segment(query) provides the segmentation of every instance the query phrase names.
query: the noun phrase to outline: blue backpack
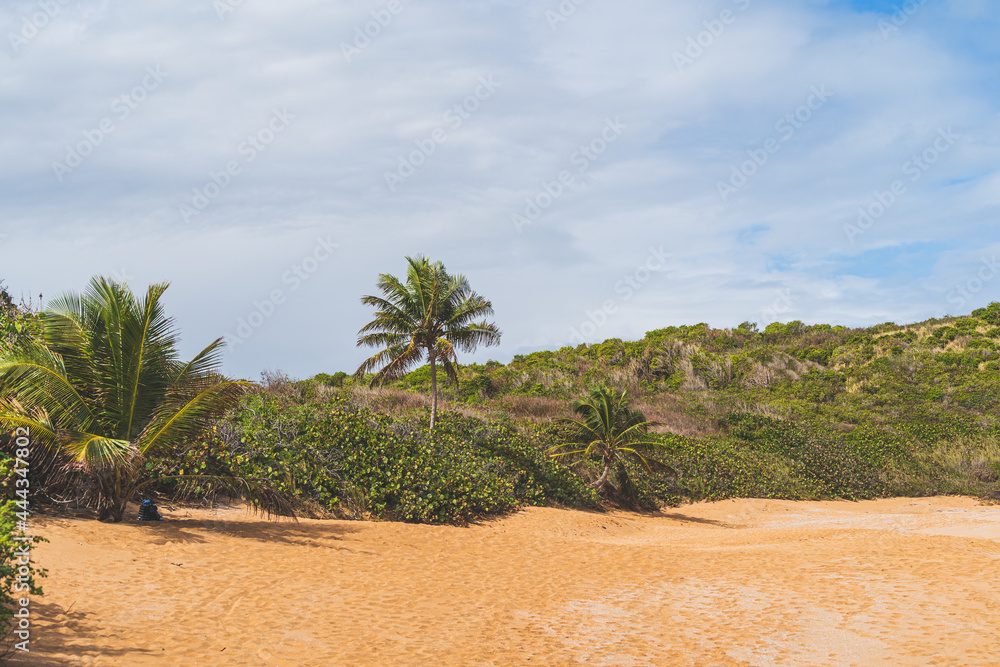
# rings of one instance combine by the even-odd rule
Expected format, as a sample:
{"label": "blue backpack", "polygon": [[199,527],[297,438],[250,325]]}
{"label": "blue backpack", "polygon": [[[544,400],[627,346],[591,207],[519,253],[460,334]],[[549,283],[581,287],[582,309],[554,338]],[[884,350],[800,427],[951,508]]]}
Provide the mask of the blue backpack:
{"label": "blue backpack", "polygon": [[158,512],[157,508],[148,498],[142,501],[139,511],[138,518],[139,521],[159,521],[163,519]]}

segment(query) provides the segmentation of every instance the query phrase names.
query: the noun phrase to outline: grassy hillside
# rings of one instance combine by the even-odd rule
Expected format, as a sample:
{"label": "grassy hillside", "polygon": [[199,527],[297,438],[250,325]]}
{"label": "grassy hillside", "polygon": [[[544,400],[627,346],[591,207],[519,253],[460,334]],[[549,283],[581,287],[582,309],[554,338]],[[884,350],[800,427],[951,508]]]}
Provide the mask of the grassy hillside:
{"label": "grassy hillside", "polygon": [[[718,330],[702,324],[650,331],[643,340],[628,342],[614,339],[598,344],[518,356],[507,366],[494,362],[463,367],[460,387],[444,389],[450,400],[488,409],[507,409],[519,416],[532,417],[531,403],[521,398],[558,399],[537,401],[537,416],[550,416],[543,404],[558,412],[565,401],[578,396],[599,382],[626,390],[663,424],[667,432],[695,436],[719,432],[717,420],[728,412],[748,412],[847,431],[862,425],[926,441],[993,431],[996,427],[1000,380],[1000,303],[967,316],[903,326],[887,323],[863,330],[828,325],[772,324],[761,332],[747,323],[734,330]],[[425,392],[429,389],[428,370],[422,367],[393,386]]]}

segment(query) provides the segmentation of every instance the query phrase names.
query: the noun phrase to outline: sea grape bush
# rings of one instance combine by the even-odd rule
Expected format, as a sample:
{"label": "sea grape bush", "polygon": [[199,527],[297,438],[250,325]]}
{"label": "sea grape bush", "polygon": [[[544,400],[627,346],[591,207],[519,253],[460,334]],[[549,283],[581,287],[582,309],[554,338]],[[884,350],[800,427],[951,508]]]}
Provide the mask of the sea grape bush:
{"label": "sea grape bush", "polygon": [[[178,452],[146,462],[150,472],[159,477],[188,474],[203,475],[232,475],[267,482],[270,487],[290,499],[301,508],[321,507],[328,510],[335,510],[339,504],[341,481],[328,453],[303,445],[298,439],[300,422],[309,418],[309,407],[290,405],[278,395],[259,390],[250,396],[206,437],[189,447],[180,448]],[[198,497],[208,494],[209,488],[195,483],[180,487],[169,481],[159,486],[160,492]]]}
{"label": "sea grape bush", "polygon": [[571,505],[581,505],[591,499],[581,483],[562,466],[546,458],[539,447],[507,424],[466,418],[444,412],[433,434],[422,423],[392,422],[386,417],[340,403],[322,417],[310,422],[306,427],[302,441],[317,449],[335,447],[334,457],[344,478],[365,491],[376,514],[405,521],[440,523],[463,523],[483,515],[509,511],[519,506],[553,501]]}
{"label": "sea grape bush", "polygon": [[[505,512],[526,505],[556,502],[571,506],[596,505],[596,497],[567,468],[545,456],[546,433],[524,434],[504,420],[489,422],[444,412],[433,434],[421,420],[395,421],[385,415],[352,405],[345,394],[322,403],[293,400],[262,389],[247,398],[214,433],[178,458],[168,456],[153,462],[159,475],[232,472],[248,478],[268,481],[272,487],[305,509],[317,508],[337,514],[363,496],[367,511],[379,518],[428,523],[465,523],[481,516]],[[160,490],[173,494],[181,490],[166,483]],[[196,486],[183,490],[196,496],[204,490]]]}

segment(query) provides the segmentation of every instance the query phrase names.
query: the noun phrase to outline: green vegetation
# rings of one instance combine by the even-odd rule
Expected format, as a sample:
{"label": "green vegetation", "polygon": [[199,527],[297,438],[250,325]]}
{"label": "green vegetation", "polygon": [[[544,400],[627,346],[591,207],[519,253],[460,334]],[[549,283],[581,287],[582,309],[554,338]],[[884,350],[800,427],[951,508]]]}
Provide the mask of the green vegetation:
{"label": "green vegetation", "polygon": [[[249,401],[285,400],[292,406],[265,411],[253,402],[253,414],[292,418],[284,427],[267,421],[261,432],[240,431],[247,442],[262,442],[283,427],[288,435],[284,455],[321,458],[325,487],[293,490],[297,498],[348,516],[369,515],[419,521],[460,521],[526,504],[548,501],[583,507],[600,502],[648,508],[690,501],[745,497],[806,499],[967,494],[980,496],[996,489],[1000,471],[998,435],[1000,305],[995,304],[967,316],[904,326],[888,323],[864,329],[797,323],[771,324],[762,331],[748,323],[727,331],[701,324],[656,330],[637,341],[614,340],[515,357],[511,363],[470,364],[461,370],[458,383],[443,390],[454,409],[442,413],[439,431],[429,431],[431,408],[423,394],[431,384],[429,365],[418,368],[375,391],[348,380],[334,387],[327,377],[263,388]],[[614,438],[625,432],[644,444],[641,449]],[[660,450],[663,468],[647,452]],[[287,482],[308,477],[305,472],[290,475]],[[267,473],[267,469],[251,468],[242,474]],[[273,459],[266,466],[288,471]]]}
{"label": "green vegetation", "polygon": [[441,365],[450,381],[458,382],[456,349],[472,353],[480,344],[488,346],[498,344],[501,334],[495,323],[474,320],[493,315],[492,303],[472,291],[466,278],[461,275],[449,275],[441,262],[431,264],[427,258],[419,256],[415,258],[407,257],[408,267],[405,284],[393,275],[380,274],[377,285],[383,296],[363,296],[362,303],[376,308],[376,318],[360,330],[357,344],[384,349],[362,363],[356,372],[357,377],[379,368],[371,379],[372,386],[400,377],[426,357],[429,364],[432,402],[430,428],[435,426],[438,405],[437,364]]}
{"label": "green vegetation", "polygon": [[596,505],[597,499],[573,473],[544,454],[544,448],[554,442],[551,429],[517,430],[508,419],[481,420],[447,412],[431,432],[426,414],[414,419],[396,419],[363,406],[351,392],[336,393],[314,381],[294,383],[272,375],[265,386],[248,396],[205,442],[190,449],[191,457],[180,460],[163,458],[157,461],[158,474],[165,478],[192,467],[206,466],[212,473],[268,477],[279,492],[293,498],[301,511],[358,518],[373,516],[406,521],[463,523],[488,514],[503,512],[525,505],[555,502],[576,506]]}
{"label": "green vegetation", "polygon": [[[31,491],[24,479],[15,473],[15,459],[10,455],[16,453],[24,458],[25,450],[16,448],[16,440],[8,433],[0,432],[0,444],[5,451],[0,454],[0,486],[3,490],[3,497],[0,501],[0,637],[7,637],[15,627],[15,614],[24,608],[19,602],[30,596],[38,596],[43,593],[36,579],[45,576],[45,571],[35,568],[29,557],[25,559],[25,549],[43,540],[39,537],[26,535],[23,529],[30,513]],[[34,317],[30,304],[14,302],[4,287],[0,283],[0,355],[19,349],[31,343]]]}
{"label": "green vegetation", "polygon": [[[464,367],[459,385],[447,396],[468,411],[482,413],[506,412],[521,424],[544,424],[565,416],[568,403],[602,384],[627,393],[642,412],[657,423],[650,436],[672,449],[665,461],[679,472],[677,479],[635,468],[633,478],[648,504],[747,496],[797,499],[840,498],[858,499],[897,495],[961,494],[982,495],[996,488],[1000,464],[998,408],[1000,404],[1000,304],[992,304],[965,317],[932,320],[908,326],[887,323],[864,329],[796,322],[770,324],[762,332],[749,322],[725,331],[702,324],[657,329],[638,341],[613,340],[514,357],[510,364],[491,363]],[[427,374],[418,369],[393,384],[398,390],[423,390]],[[593,481],[604,471],[570,460],[574,467]]]}
{"label": "green vegetation", "polygon": [[[180,362],[176,350],[177,336],[171,319],[165,316],[160,301],[167,284],[152,285],[143,300],[138,300],[125,285],[96,277],[83,295],[70,293],[56,299],[39,317],[40,343],[13,348],[0,356],[0,426],[9,429],[27,426],[35,437],[60,454],[69,473],[84,477],[103,520],[121,521],[128,501],[146,486],[155,482],[144,465],[148,457],[181,447],[234,405],[245,390],[244,384],[220,380],[216,373],[223,340],[216,340],[187,363]],[[266,484],[225,476],[186,474],[177,476],[180,482],[207,483],[247,495],[251,501],[268,509],[283,510],[285,506]]]}
{"label": "green vegetation", "polygon": [[[4,425],[25,424],[54,443],[45,470],[71,474],[42,479],[41,488],[80,499],[114,521],[137,491],[210,499],[220,493],[243,496],[274,512],[460,524],[534,503],[597,508],[611,504],[648,509],[690,501],[743,497],[805,499],[995,493],[1000,475],[1000,303],[964,315],[903,326],[887,323],[863,329],[795,322],[717,330],[705,324],[661,328],[636,341],[617,340],[516,356],[510,363],[457,365],[456,351],[496,342],[500,330],[484,319],[493,309],[465,280],[422,258],[410,259],[406,284],[387,274],[379,277],[383,297],[364,297],[377,311],[375,320],[362,329],[358,343],[383,348],[352,376],[339,372],[297,382],[273,373],[259,385],[230,382],[216,375],[219,340],[186,365],[176,360],[174,327],[159,309],[160,284],[140,302],[121,286],[96,278],[86,295],[62,297],[49,312],[33,315],[6,302],[0,381]],[[443,365],[451,384],[437,387],[436,366]],[[451,407],[438,413],[438,393]]]}

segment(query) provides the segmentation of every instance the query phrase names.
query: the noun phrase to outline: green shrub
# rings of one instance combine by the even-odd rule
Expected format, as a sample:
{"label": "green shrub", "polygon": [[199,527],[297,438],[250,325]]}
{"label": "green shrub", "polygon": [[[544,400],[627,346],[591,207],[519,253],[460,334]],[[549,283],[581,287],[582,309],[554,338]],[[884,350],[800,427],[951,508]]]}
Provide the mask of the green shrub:
{"label": "green shrub", "polygon": [[[264,480],[300,507],[359,515],[358,509],[381,518],[432,523],[465,523],[482,516],[510,511],[524,505],[556,502],[572,506],[596,505],[597,499],[571,471],[542,453],[555,436],[545,429],[523,434],[507,420],[484,421],[443,412],[433,435],[425,423],[392,420],[387,416],[350,405],[342,396],[325,403],[297,401],[265,390],[251,395],[219,425],[211,437],[187,449],[185,456],[166,457],[150,462],[158,475],[231,472],[253,479]],[[161,492],[199,495],[207,490],[193,485],[182,489],[164,482]]]}
{"label": "green shrub", "polygon": [[978,318],[984,322],[996,326],[1000,326],[1000,302],[991,302],[988,307],[975,310],[972,312],[972,316]]}
{"label": "green shrub", "polygon": [[327,386],[334,387],[342,387],[349,376],[346,372],[337,372],[332,375],[325,373],[320,373],[314,376],[312,379]]}

